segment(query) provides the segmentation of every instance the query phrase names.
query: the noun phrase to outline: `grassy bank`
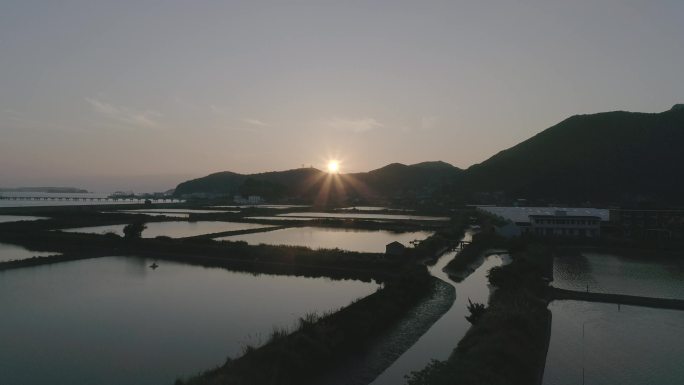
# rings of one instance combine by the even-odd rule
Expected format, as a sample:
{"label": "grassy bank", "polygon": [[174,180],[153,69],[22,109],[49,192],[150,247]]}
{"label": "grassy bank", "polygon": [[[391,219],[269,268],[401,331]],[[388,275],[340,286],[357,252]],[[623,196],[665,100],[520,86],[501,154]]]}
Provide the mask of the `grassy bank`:
{"label": "grassy bank", "polygon": [[459,343],[447,361],[434,361],[421,371],[412,373],[407,382],[411,385],[482,384],[500,385],[533,384],[538,383],[543,372],[551,315],[547,308],[547,284],[543,278],[548,257],[546,250],[531,248],[524,252],[515,254],[512,263],[492,269],[489,274],[490,283],[499,287],[490,298],[488,307],[474,320],[474,324]]}
{"label": "grassy bank", "polygon": [[52,231],[40,231],[36,232],[0,232],[0,241],[23,246],[31,250],[55,252],[64,254],[50,259],[39,258],[17,261],[1,264],[7,268],[14,268],[91,257],[122,255],[131,255],[159,259],[165,259],[206,266],[224,267],[234,270],[258,273],[290,274],[312,276],[324,276],[332,278],[348,278],[366,280],[373,279],[382,281],[388,277],[399,274],[405,261],[387,258],[382,254],[353,252],[336,249],[326,249],[314,250],[305,247],[262,245],[250,245],[245,242],[218,241],[203,239],[174,239],[164,237],[128,240],[113,234],[106,235],[56,232]]}
{"label": "grassy bank", "polygon": [[275,330],[267,343],[259,348],[247,347],[241,357],[227,361],[223,366],[208,371],[188,380],[178,380],[176,384],[199,385],[230,384],[241,385],[261,384],[284,385],[302,385],[315,383],[316,379],[334,366],[336,362],[352,355],[361,354],[370,347],[372,339],[380,334],[395,323],[408,311],[431,293],[435,278],[431,277],[424,267],[414,266],[403,272],[398,279],[388,281],[383,288],[337,312],[320,317],[308,316],[301,319],[299,327],[291,333],[283,330]]}

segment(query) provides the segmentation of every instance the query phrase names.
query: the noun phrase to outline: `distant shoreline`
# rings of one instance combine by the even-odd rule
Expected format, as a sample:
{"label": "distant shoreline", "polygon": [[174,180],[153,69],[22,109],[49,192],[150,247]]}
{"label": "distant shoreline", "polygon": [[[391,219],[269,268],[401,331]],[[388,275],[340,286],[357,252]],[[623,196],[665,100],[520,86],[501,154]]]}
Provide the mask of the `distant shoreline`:
{"label": "distant shoreline", "polygon": [[0,188],[0,192],[26,192],[49,193],[91,193],[87,190],[73,187],[19,187],[15,188]]}

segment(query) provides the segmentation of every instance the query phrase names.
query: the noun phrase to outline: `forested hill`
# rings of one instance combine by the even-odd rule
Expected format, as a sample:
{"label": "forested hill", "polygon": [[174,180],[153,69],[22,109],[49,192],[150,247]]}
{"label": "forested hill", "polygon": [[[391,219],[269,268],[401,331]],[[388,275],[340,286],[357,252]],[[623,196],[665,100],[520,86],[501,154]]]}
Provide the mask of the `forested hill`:
{"label": "forested hill", "polygon": [[425,201],[431,200],[477,202],[482,196],[491,195],[501,196],[508,200],[523,198],[539,201],[574,203],[592,202],[602,204],[646,201],[661,204],[684,204],[684,105],[676,105],[671,109],[661,113],[637,113],[620,111],[573,116],[519,144],[503,151],[464,171],[444,162],[427,162],[410,165],[395,163],[367,172],[340,175],[335,179],[325,172],[314,168],[307,168],[247,175],[223,172],[182,183],[176,188],[176,196],[199,193],[260,195],[268,199],[287,197],[314,199],[317,194],[332,192],[339,199],[354,198],[391,199]]}
{"label": "forested hill", "polygon": [[569,202],[620,202],[641,200],[676,203],[684,201],[684,109],[682,105],[677,105],[670,110],[660,113],[636,113],[619,111],[594,114],[573,116],[521,143],[497,154],[482,163],[470,167],[463,174],[458,184],[459,191],[476,192],[502,191],[510,198],[527,198]]}
{"label": "forested hill", "polygon": [[313,168],[306,168],[254,174],[240,174],[228,171],[216,173],[179,184],[174,192],[178,196],[186,196],[194,194],[227,195],[235,194],[250,195],[259,195],[267,199],[276,199],[284,197],[292,197],[306,199],[312,199],[324,192],[337,198],[380,198],[394,196],[429,194],[436,190],[441,189],[460,174],[462,170],[444,162],[436,161],[407,165],[395,163],[367,172],[335,175]]}

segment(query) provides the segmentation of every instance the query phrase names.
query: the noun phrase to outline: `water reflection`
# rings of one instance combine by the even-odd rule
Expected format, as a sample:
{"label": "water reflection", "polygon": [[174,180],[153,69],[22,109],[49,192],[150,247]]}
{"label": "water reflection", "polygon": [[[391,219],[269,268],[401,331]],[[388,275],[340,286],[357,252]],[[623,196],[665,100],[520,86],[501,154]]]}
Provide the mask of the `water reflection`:
{"label": "water reflection", "polygon": [[49,219],[45,217],[28,216],[8,215],[0,215],[0,223],[14,222],[23,221],[32,221],[44,219]]}
{"label": "water reflection", "polygon": [[143,209],[125,210],[121,210],[118,212],[133,213],[168,213],[191,214],[209,214],[213,213],[217,214],[226,213],[239,213],[239,211],[217,210],[190,209],[167,209]]}
{"label": "water reflection", "polygon": [[388,211],[407,212],[414,211],[416,210],[403,209],[393,208],[374,206],[355,206],[351,207],[346,207],[337,209],[337,210],[344,211]]}
{"label": "water reflection", "polygon": [[47,256],[60,254],[53,252],[35,251],[31,251],[23,247],[9,244],[0,243],[0,262],[5,262],[15,260],[19,260],[26,259],[34,257]]}
{"label": "water reflection", "polygon": [[594,303],[575,301],[554,301],[549,307],[553,314],[551,341],[547,357],[543,384],[548,385],[573,385],[583,383],[601,385],[621,384],[626,385],[654,384],[667,385],[681,384],[684,377],[684,365],[680,362],[684,354],[684,311],[654,309],[610,304]]}
{"label": "water reflection", "polygon": [[102,235],[112,233],[120,236],[124,236],[123,229],[126,225],[107,225],[103,226],[98,226],[77,228],[67,229],[60,229],[60,231],[67,232],[81,233],[90,234],[100,234]]}
{"label": "water reflection", "polygon": [[159,222],[147,223],[147,229],[145,229],[142,235],[145,238],[153,238],[159,236],[166,236],[174,238],[179,237],[187,237],[213,233],[267,228],[273,226],[259,224],[231,222],[211,221],[185,222],[180,221],[176,222]]}
{"label": "water reflection", "polygon": [[256,216],[252,217],[247,217],[244,219],[267,220],[275,220],[286,221],[290,220],[295,221],[306,221],[313,220],[313,218],[297,217],[289,217],[269,216]]}
{"label": "water reflection", "polygon": [[553,285],[560,288],[585,291],[588,285],[590,291],[621,294],[667,298],[684,299],[684,261],[680,258],[643,258],[627,257],[613,254],[590,252],[582,252],[581,255],[572,255],[554,258],[554,280]]}
{"label": "water reflection", "polygon": [[153,261],[127,257],[110,257],[0,272],[0,370],[3,385],[64,384],[171,384],[177,376],[193,374],[224,362],[226,356],[237,356],[245,344],[258,344],[266,340],[274,325],[289,326],[307,312],[335,310],[375,291],[378,285],[356,281],[334,281],[328,279],[246,274],[161,261],[158,270],[145,269]]}
{"label": "water reflection", "polygon": [[[545,368],[544,384],[557,385],[582,383],[582,371],[586,384],[680,384],[684,374],[681,358],[684,353],[684,311],[678,311],[575,301],[555,301],[548,306],[553,315],[551,340]],[[684,261],[678,258],[666,258],[655,256],[637,258],[604,253],[582,252],[581,255],[572,255],[554,258],[554,286],[568,289],[599,292],[667,298],[684,299]]]}
{"label": "water reflection", "polygon": [[[153,238],[159,236],[166,236],[174,238],[195,236],[199,235],[224,232],[267,228],[273,226],[260,224],[231,222],[213,221],[199,221],[195,222],[179,221],[171,221],[169,222],[154,222],[146,223],[147,228],[142,233],[142,238]],[[67,229],[60,231],[71,232],[99,234],[113,233],[122,236],[125,225],[111,225],[109,226],[101,226]]]}
{"label": "water reflection", "polygon": [[279,216],[288,217],[328,218],[364,219],[377,219],[400,220],[431,221],[448,221],[449,217],[438,217],[426,216],[410,215],[388,214],[357,213],[338,213],[316,212],[295,212],[291,213],[279,214]]}
{"label": "water reflection", "polygon": [[241,208],[239,209],[248,208],[253,208],[274,209],[285,209],[304,208],[311,207],[307,205],[279,205],[257,204],[254,205],[237,205],[215,206],[211,206],[218,208]]}
{"label": "water reflection", "polygon": [[381,230],[364,230],[340,228],[305,227],[295,227],[265,232],[246,234],[217,238],[218,240],[245,241],[251,244],[262,244],[304,246],[314,249],[321,248],[338,248],[351,251],[384,253],[386,244],[397,241],[408,247],[410,241],[425,239],[433,233],[424,231],[398,233]]}
{"label": "water reflection", "polygon": [[150,216],[154,216],[158,217],[163,216],[177,218],[189,218],[191,214],[187,213],[177,213],[163,212],[135,211],[137,212],[129,211],[117,211],[115,212],[102,212],[105,213],[116,213],[137,214],[141,214]]}

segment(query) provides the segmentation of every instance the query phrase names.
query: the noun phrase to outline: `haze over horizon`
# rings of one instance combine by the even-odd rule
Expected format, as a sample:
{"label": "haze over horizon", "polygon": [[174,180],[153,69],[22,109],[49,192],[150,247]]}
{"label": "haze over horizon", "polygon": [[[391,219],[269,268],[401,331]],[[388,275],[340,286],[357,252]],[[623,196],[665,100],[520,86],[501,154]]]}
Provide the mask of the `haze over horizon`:
{"label": "haze over horizon", "polygon": [[323,169],[330,158],[340,159],[341,172],[367,171],[395,162],[409,164],[440,159],[465,169],[571,116],[613,110],[660,112],[684,101],[684,38],[684,3],[675,1],[631,2],[611,1],[543,2],[539,1],[474,3],[437,1],[318,2],[191,2],[171,1],[158,4],[123,1],[117,3],[24,1],[0,4],[0,186],[70,185],[101,191],[130,188],[139,191],[162,191],[186,179],[224,170],[248,173],[312,166]]}

